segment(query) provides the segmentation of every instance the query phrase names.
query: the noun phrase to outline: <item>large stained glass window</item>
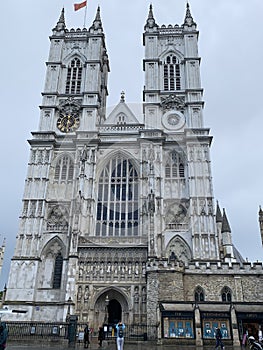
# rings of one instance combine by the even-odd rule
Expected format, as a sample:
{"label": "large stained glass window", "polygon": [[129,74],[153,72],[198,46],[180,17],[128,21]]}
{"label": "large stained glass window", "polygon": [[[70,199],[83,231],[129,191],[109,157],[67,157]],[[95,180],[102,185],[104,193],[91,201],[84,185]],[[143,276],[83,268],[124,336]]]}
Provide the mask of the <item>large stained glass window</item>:
{"label": "large stained glass window", "polygon": [[139,233],[139,224],[138,181],[138,173],[132,161],[128,158],[124,156],[119,156],[110,160],[101,173],[98,186],[97,213],[96,236],[137,236]]}

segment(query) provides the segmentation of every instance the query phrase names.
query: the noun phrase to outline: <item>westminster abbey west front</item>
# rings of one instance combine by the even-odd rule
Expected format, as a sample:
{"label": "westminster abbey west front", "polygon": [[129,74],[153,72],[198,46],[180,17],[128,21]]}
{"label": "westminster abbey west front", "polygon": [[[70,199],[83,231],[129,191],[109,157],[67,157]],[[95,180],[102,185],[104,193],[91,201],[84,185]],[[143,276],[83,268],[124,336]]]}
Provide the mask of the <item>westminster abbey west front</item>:
{"label": "westminster abbey west front", "polygon": [[31,148],[18,235],[7,287],[5,305],[28,313],[4,316],[8,320],[65,322],[69,308],[71,314],[77,315],[80,322],[88,322],[95,330],[104,323],[113,324],[120,319],[128,325],[138,324],[151,326],[155,331],[147,335],[152,339],[172,341],[183,340],[199,346],[214,338],[214,327],[220,327],[226,342],[238,345],[246,328],[256,332],[260,329],[263,317],[263,279],[262,264],[245,262],[232,243],[232,235],[226,214],[214,200],[211,171],[210,146],[212,138],[204,124],[197,27],[187,3],[183,25],[158,25],[150,6],[143,33],[145,52],[143,63],[145,77],[141,112],[135,111],[125,102],[125,93],[121,94],[119,102],[109,114],[105,113],[108,92],[107,83],[109,64],[99,7],[90,29],[67,29],[63,10],[50,38],[50,48],[38,130],[33,132],[29,143]]}

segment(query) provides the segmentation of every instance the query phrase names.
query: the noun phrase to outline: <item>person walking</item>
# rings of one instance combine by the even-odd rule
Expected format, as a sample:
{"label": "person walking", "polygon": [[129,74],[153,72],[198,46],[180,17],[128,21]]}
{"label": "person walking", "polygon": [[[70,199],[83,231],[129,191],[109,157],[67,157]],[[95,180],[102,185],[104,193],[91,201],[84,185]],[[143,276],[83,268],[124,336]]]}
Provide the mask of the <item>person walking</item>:
{"label": "person walking", "polygon": [[102,347],[102,343],[105,338],[104,333],[103,327],[99,327],[98,336],[99,347]]}
{"label": "person walking", "polygon": [[87,324],[84,330],[84,348],[88,348],[90,343],[90,329],[88,324]]}
{"label": "person walking", "polygon": [[120,321],[116,326],[117,334],[117,341],[116,339],[117,345],[117,350],[123,350],[124,340],[124,334],[125,324]]}
{"label": "person walking", "polygon": [[1,322],[0,325],[0,350],[4,350],[6,347],[6,343],[8,335],[8,330],[5,322]]}
{"label": "person walking", "polygon": [[222,350],[226,349],[224,347],[224,345],[222,341],[222,333],[219,327],[217,327],[216,330],[215,335],[216,339],[216,343],[215,348],[216,349],[220,346]]}

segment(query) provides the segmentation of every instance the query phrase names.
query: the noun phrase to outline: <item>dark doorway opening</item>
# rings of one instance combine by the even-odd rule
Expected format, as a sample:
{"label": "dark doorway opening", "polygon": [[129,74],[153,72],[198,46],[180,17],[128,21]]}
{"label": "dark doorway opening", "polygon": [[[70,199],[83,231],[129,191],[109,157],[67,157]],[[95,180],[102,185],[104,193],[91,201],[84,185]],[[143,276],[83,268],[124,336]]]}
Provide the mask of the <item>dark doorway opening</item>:
{"label": "dark doorway opening", "polygon": [[108,320],[109,324],[116,324],[121,320],[122,310],[120,303],[115,299],[113,299],[109,301],[108,310]]}

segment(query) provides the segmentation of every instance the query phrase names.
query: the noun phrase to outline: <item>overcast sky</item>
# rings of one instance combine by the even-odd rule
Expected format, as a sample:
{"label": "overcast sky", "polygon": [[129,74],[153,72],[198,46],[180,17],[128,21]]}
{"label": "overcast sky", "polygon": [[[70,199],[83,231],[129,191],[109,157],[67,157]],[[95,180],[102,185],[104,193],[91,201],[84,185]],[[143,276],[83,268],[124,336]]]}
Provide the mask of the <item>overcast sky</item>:
{"label": "overcast sky", "polygon": [[[263,104],[262,100],[263,62],[263,28],[262,24],[263,0],[190,0],[191,12],[200,32],[199,41],[199,53],[201,57],[201,74],[205,105],[205,126],[211,128],[210,132],[214,137],[211,149],[212,165],[215,198],[219,201],[221,208],[225,207],[233,235],[233,241],[244,257],[252,261],[262,260],[263,251],[261,245],[258,220],[258,208],[263,202],[262,171]],[[49,49],[49,36],[57,21],[64,4],[67,29],[83,27],[85,10],[73,11],[74,0],[25,0],[23,1],[2,1],[0,6],[1,78],[1,156],[0,191],[1,197],[0,244],[6,236],[6,252],[0,284],[0,288],[6,283],[11,259],[18,230],[20,211],[29,154],[29,146],[25,140],[31,138],[30,132],[38,129],[39,107],[44,84],[45,72]],[[144,49],[142,43],[142,35],[148,12],[150,2],[145,0],[88,0],[86,27],[90,27],[94,18],[98,4],[101,8],[101,13],[110,63],[109,90],[108,105],[115,105],[119,100],[122,89],[126,94],[126,102],[137,103],[142,102],[143,77],[142,64]],[[186,4],[185,0],[152,0],[156,24],[183,24]]]}

